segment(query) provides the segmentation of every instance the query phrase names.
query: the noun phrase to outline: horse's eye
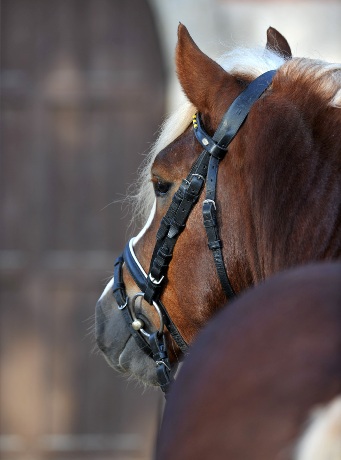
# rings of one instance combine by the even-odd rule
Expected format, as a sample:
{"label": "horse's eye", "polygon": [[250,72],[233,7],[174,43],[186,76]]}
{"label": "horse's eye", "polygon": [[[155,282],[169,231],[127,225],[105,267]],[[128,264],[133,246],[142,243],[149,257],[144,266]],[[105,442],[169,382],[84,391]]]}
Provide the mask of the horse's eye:
{"label": "horse's eye", "polygon": [[172,184],[168,182],[162,181],[159,179],[153,182],[153,183],[156,196],[163,196],[167,194],[170,189],[172,185]]}

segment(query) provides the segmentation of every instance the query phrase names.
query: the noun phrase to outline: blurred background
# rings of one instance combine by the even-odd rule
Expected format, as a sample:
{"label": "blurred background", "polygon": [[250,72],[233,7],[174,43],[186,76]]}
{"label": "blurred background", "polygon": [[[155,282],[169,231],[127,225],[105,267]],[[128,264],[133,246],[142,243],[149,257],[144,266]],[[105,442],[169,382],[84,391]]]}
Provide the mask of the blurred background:
{"label": "blurred background", "polygon": [[131,234],[128,225],[131,217],[120,201],[136,178],[136,171],[155,138],[162,120],[179,103],[180,91],[175,77],[173,61],[178,21],[185,24],[200,47],[213,58],[238,44],[253,46],[265,44],[266,30],[271,24],[287,37],[295,56],[304,55],[336,62],[341,62],[341,4],[339,0],[307,1],[144,0],[1,0],[1,73],[0,242],[0,345],[0,456],[2,460],[83,459],[151,459],[155,435],[159,421],[162,397],[157,390],[146,390],[116,374],[98,353],[94,353],[93,327],[95,303],[111,274],[114,260]]}

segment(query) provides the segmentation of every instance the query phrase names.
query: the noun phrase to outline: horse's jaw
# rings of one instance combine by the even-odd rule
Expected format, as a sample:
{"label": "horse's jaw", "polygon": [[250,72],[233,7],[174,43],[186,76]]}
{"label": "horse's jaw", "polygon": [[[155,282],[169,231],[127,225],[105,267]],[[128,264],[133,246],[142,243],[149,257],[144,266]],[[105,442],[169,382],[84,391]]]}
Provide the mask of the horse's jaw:
{"label": "horse's jaw", "polygon": [[136,379],[145,385],[158,385],[157,379],[155,362],[141,350],[127,328],[123,315],[117,308],[113,301],[104,296],[98,302],[96,308],[96,325],[95,329],[97,345],[104,355],[106,360],[112,368],[119,372]]}

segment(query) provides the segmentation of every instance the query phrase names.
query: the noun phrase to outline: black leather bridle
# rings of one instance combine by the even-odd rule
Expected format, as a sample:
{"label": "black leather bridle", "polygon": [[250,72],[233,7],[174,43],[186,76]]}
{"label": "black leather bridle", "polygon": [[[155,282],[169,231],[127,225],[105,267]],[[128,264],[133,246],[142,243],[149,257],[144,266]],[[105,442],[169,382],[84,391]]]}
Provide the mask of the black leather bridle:
{"label": "black leather bridle", "polygon": [[[238,132],[246,118],[252,106],[256,102],[271,83],[276,70],[272,70],[263,74],[250,83],[247,87],[233,102],[223,117],[219,126],[212,138],[204,130],[199,113],[193,116],[193,123],[195,136],[202,146],[203,150],[193,165],[188,175],[174,195],[169,209],[161,221],[157,236],[148,274],[143,269],[136,257],[133,246],[133,239],[128,242],[123,253],[115,262],[113,292],[118,308],[122,311],[129,329],[141,349],[155,360],[159,384],[162,390],[166,394],[172,380],[171,367],[169,361],[164,331],[165,326],[184,355],[188,353],[188,345],[169,316],[167,311],[160,298],[166,283],[167,273],[177,239],[185,227],[188,218],[193,208],[197,202],[206,182],[206,195],[203,205],[203,218],[208,240],[208,247],[212,252],[218,276],[227,299],[233,298],[235,294],[230,282],[224,262],[222,251],[222,243],[219,237],[216,202],[217,173],[220,161],[225,157],[229,145]],[[156,309],[160,320],[159,330],[149,334],[144,328],[144,322],[136,313],[136,304],[140,296]],[[128,299],[122,273],[122,267],[124,263],[141,292],[137,293],[132,299]]]}

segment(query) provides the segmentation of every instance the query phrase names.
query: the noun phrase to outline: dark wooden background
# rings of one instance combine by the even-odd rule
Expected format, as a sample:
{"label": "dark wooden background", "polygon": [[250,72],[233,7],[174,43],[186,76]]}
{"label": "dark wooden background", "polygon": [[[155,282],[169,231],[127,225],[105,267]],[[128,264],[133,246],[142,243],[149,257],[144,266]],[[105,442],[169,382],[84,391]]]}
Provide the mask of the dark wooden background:
{"label": "dark wooden background", "polygon": [[0,272],[1,277],[0,322],[1,361],[0,366],[0,455],[3,460],[76,459],[150,459],[158,419],[159,393],[141,389],[133,382],[129,383],[109,368],[102,357],[91,352],[95,345],[91,333],[95,303],[111,273],[114,260],[129,235],[127,231],[129,216],[119,203],[111,203],[124,195],[155,135],[163,116],[165,80],[162,59],[154,21],[147,2],[143,0],[1,0],[1,161],[0,165],[1,231]]}

